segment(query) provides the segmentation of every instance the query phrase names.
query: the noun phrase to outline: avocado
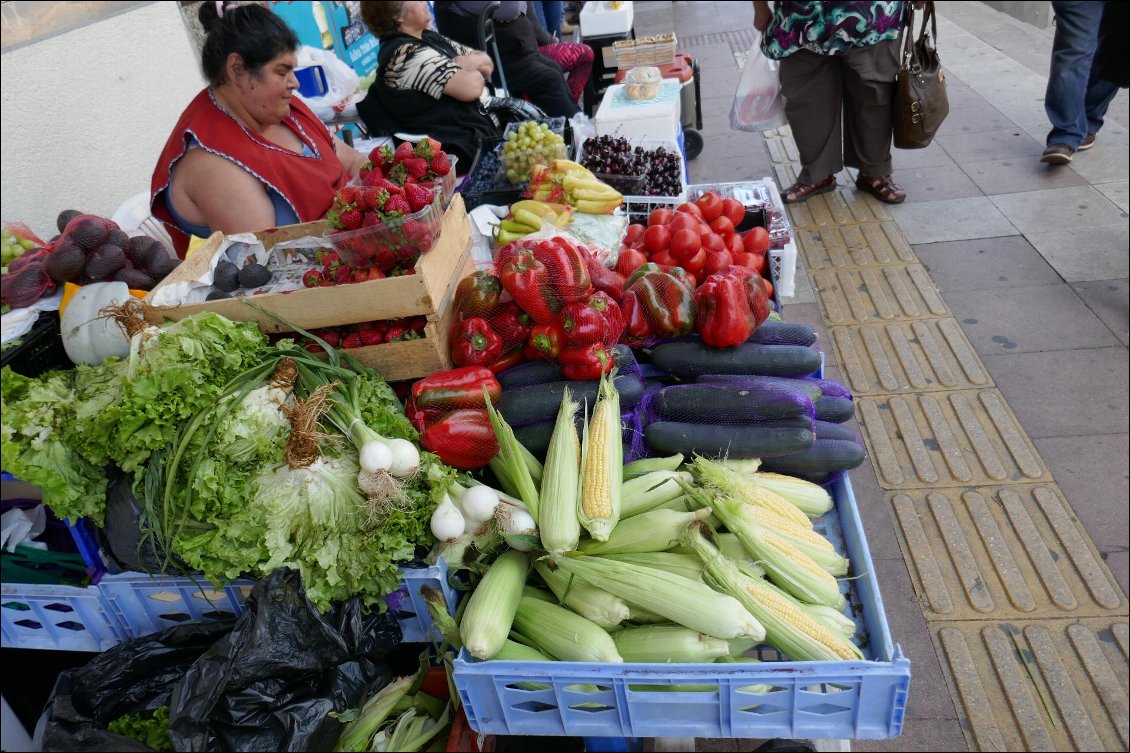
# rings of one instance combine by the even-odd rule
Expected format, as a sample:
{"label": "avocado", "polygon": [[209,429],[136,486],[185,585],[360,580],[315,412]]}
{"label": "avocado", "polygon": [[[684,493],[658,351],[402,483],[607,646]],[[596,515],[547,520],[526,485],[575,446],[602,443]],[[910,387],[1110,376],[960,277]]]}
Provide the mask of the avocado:
{"label": "avocado", "polygon": [[225,299],[229,299],[233,297],[230,294],[223,291],[215,290],[208,294],[205,300],[209,301]]}
{"label": "avocado", "polygon": [[252,263],[239,270],[239,284],[244,288],[250,289],[259,287],[270,282],[272,275],[271,270],[260,264]]}
{"label": "avocado", "polygon": [[218,290],[229,293],[233,291],[239,287],[239,268],[232,262],[226,260],[222,260],[216,265],[213,276],[213,286]]}

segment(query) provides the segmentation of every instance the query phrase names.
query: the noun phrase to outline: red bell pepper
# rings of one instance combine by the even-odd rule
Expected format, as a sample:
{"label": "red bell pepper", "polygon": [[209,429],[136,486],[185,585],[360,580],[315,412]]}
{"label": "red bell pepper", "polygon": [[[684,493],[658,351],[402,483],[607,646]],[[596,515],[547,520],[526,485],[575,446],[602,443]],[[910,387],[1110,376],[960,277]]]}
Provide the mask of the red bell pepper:
{"label": "red bell pepper", "polygon": [[591,278],[586,260],[591,254],[578,248],[569,241],[561,237],[551,237],[538,242],[534,254],[545,266],[549,272],[553,293],[560,306],[586,298],[592,290]]}
{"label": "red bell pepper", "polygon": [[413,385],[411,394],[415,404],[419,409],[428,410],[434,409],[449,410],[460,408],[485,408],[484,386],[492,402],[497,402],[502,392],[501,386],[491,370],[484,366],[466,366],[433,374],[416,381]]}
{"label": "red bell pepper", "polygon": [[676,265],[663,265],[652,262],[639,266],[625,281],[625,289],[629,288],[646,274],[652,272],[664,272],[675,277],[692,289],[694,288],[693,282],[687,272],[683,267]]}
{"label": "red bell pepper", "polygon": [[487,365],[494,362],[502,355],[502,340],[491,328],[489,323],[484,318],[474,317],[457,324],[452,348],[452,357],[455,364],[460,366],[475,365]]}
{"label": "red bell pepper", "polygon": [[614,354],[601,343],[593,343],[588,345],[568,347],[559,354],[558,361],[566,378],[572,380],[594,380],[611,371],[615,363]]}
{"label": "red bell pepper", "polygon": [[465,470],[477,469],[487,465],[498,452],[499,448],[488,414],[484,409],[458,409],[446,414],[426,428],[421,435],[421,444],[425,449],[434,453],[446,464]]}
{"label": "red bell pepper", "polygon": [[533,322],[531,318],[513,301],[509,301],[502,304],[487,318],[495,332],[502,338],[504,352],[509,352],[522,346],[528,338]]}
{"label": "red bell pepper", "polygon": [[520,347],[505,354],[498,360],[491,364],[487,367],[492,373],[496,375],[523,362],[524,358]]}
{"label": "red bell pepper", "polygon": [[725,273],[716,273],[708,278],[694,293],[696,328],[703,342],[713,347],[724,348],[744,343],[756,328],[754,316],[750,308],[745,281],[738,276]]}
{"label": "red bell pepper", "polygon": [[617,271],[604,266],[594,255],[582,249],[587,264],[592,286],[598,290],[605,293],[615,301],[619,301],[623,295],[625,284],[625,277]]}
{"label": "red bell pepper", "polygon": [[591,289],[589,274],[581,251],[561,237],[537,241],[525,240],[507,244],[499,250],[497,261],[502,285],[521,309],[536,322],[549,323],[567,302],[584,299]]}
{"label": "red bell pepper", "polygon": [[745,267],[737,265],[731,265],[724,274],[737,277],[743,281],[750,308],[755,320],[754,331],[767,319],[771,310],[771,305],[763,279],[758,273]]}
{"label": "red bell pepper", "polygon": [[642,346],[654,337],[651,326],[638,296],[633,293],[625,295],[621,303],[621,308],[625,323],[625,327],[622,337],[624,343],[634,346]]}
{"label": "red bell pepper", "polygon": [[458,318],[463,319],[475,317],[488,317],[499,305],[502,292],[502,285],[499,277],[489,272],[479,270],[459,281],[454,298]]}
{"label": "red bell pepper", "polygon": [[568,304],[563,308],[562,319],[566,340],[569,345],[586,345],[597,341],[611,347],[619,340],[624,330],[624,317],[618,304],[606,293],[598,291],[585,301]]}
{"label": "red bell pepper", "polygon": [[[685,281],[685,276],[678,277],[668,272],[646,271],[625,292],[625,303],[629,297],[634,297],[648,323],[653,337],[665,339],[687,334],[694,329],[694,311],[693,288]],[[639,316],[633,308],[631,316]]]}
{"label": "red bell pepper", "polygon": [[525,358],[529,360],[550,359],[556,358],[564,347],[566,339],[564,329],[558,321],[545,324],[536,324],[532,327],[530,336],[523,351]]}

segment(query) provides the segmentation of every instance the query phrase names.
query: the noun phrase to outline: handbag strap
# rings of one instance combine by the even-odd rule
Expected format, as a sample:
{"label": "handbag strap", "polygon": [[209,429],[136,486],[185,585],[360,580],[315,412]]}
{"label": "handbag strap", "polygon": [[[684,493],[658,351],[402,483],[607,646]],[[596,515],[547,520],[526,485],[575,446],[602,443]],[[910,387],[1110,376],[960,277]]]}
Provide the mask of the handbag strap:
{"label": "handbag strap", "polygon": [[[920,29],[917,40],[915,42],[913,29],[915,8],[913,2],[907,2],[907,9],[909,16],[901,32],[903,52],[902,68],[912,70],[918,70],[921,66],[918,53],[920,44],[923,48],[935,46],[937,37],[935,8],[933,0],[927,0],[924,7]],[[932,31],[927,35],[926,26],[929,21]],[[932,36],[934,44],[929,44]]]}
{"label": "handbag strap", "polygon": [[[935,4],[932,0],[927,0],[923,13],[922,21],[918,38],[918,43],[923,43],[924,39],[933,39],[933,46],[936,46],[937,36]],[[931,25],[931,31],[929,35],[926,34],[926,25],[928,20]],[[913,14],[913,4],[911,8]]]}

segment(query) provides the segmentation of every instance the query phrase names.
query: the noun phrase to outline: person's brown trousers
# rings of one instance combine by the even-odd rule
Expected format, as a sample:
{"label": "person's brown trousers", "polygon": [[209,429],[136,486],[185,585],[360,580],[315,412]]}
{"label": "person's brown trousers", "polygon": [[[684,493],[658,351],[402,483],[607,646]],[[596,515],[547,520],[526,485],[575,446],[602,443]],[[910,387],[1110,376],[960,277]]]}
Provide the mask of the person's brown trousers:
{"label": "person's brown trousers", "polygon": [[863,175],[883,177],[891,174],[892,115],[899,50],[898,40],[888,40],[872,46],[856,48],[844,56],[821,55],[802,49],[780,60],[780,80],[787,118],[800,154],[802,169],[798,179],[802,182],[812,184],[840,171],[845,166],[858,168]]}

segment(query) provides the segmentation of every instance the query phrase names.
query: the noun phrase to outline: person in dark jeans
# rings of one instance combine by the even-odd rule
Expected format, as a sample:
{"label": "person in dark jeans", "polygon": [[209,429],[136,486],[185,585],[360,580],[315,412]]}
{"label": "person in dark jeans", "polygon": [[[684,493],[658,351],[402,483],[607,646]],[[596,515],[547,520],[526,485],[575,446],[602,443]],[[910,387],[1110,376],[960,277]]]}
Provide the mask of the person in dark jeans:
{"label": "person in dark jeans", "polygon": [[[505,75],[511,96],[526,97],[551,117],[570,117],[580,110],[567,85],[561,67],[540,53],[533,22],[526,14],[526,2],[517,0],[504,0],[494,17],[496,39]],[[440,33],[469,47],[477,46],[477,17],[491,3],[465,0],[438,0],[434,4],[434,13],[437,27]]]}

